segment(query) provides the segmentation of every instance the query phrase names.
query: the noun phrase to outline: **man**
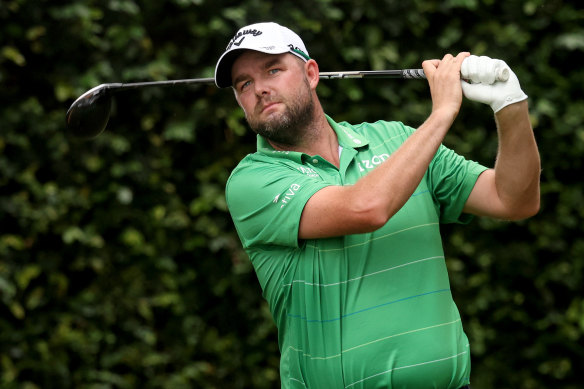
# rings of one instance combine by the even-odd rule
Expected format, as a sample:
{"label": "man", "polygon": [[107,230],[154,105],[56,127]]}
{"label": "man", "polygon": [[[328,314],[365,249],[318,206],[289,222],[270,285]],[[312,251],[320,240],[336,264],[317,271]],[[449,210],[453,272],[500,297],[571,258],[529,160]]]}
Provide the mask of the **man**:
{"label": "man", "polygon": [[[516,77],[503,61],[461,53],[423,62],[432,98],[432,113],[417,130],[396,122],[363,123],[358,125],[336,122],[324,113],[315,91],[320,78],[318,64],[310,57],[302,40],[293,31],[274,23],[261,23],[240,28],[217,63],[215,78],[218,87],[233,87],[235,96],[257,138],[258,151],[244,158],[233,172],[226,187],[227,202],[240,239],[253,264],[279,331],[281,384],[285,388],[462,388],[469,384],[470,368],[469,345],[450,291],[438,223],[467,222],[473,214],[511,220],[533,216],[539,209],[539,155],[529,120],[526,98]],[[492,106],[499,133],[499,150],[493,170],[467,160],[441,145],[462,104],[463,90],[466,97]],[[495,83],[495,68],[508,69],[509,80]],[[461,67],[464,59],[463,75],[475,83],[461,82]]]}

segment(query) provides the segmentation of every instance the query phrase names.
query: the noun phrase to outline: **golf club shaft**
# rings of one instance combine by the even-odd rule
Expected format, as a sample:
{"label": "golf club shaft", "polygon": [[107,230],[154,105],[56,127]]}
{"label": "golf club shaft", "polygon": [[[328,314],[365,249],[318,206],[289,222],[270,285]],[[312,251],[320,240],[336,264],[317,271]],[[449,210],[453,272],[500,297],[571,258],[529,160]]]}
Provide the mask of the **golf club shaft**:
{"label": "golf club shaft", "polygon": [[[402,69],[400,70],[359,71],[346,71],[324,72],[319,73],[321,79],[334,79],[357,78],[392,78],[415,79],[426,79],[425,75],[422,69]],[[201,84],[214,84],[214,78],[197,78],[195,79],[185,79],[161,81],[142,82],[130,83],[112,83],[99,85],[100,87],[110,90],[119,89],[134,89],[153,86],[171,86],[178,85]]]}

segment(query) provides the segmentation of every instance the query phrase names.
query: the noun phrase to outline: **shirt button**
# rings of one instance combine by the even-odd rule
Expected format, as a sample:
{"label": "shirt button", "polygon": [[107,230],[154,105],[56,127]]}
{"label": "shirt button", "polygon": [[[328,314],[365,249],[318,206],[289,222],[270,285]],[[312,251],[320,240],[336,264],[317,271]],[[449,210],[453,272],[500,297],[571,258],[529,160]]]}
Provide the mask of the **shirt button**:
{"label": "shirt button", "polygon": [[318,159],[314,159],[311,161],[315,164],[318,164],[319,163]]}

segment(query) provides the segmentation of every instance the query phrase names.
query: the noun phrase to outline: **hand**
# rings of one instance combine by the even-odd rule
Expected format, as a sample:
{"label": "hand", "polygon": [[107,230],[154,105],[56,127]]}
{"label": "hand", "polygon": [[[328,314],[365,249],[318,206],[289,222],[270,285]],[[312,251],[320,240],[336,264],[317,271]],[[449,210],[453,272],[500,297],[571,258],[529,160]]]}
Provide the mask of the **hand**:
{"label": "hand", "polygon": [[[464,94],[468,99],[482,103],[489,104],[495,113],[508,105],[527,99],[527,95],[522,91],[517,77],[504,61],[497,59],[492,59],[486,56],[477,56],[471,55],[463,61],[461,69],[462,79],[462,90]],[[497,81],[497,74],[499,74],[504,70],[508,70],[508,77],[507,81]]]}
{"label": "hand", "polygon": [[454,57],[449,54],[445,55],[441,61],[436,59],[424,61],[422,65],[428,81],[432,98],[433,105],[432,112],[449,112],[455,116],[458,114],[462,100],[462,91],[460,83],[460,73],[461,65],[465,59],[471,54],[467,52],[463,52]]}

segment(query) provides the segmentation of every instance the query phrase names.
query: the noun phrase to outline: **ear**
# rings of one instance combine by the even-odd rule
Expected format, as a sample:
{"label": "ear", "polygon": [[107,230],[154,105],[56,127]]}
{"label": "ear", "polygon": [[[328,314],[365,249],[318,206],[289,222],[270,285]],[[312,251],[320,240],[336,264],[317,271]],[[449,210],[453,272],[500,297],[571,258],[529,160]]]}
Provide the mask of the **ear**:
{"label": "ear", "polygon": [[316,89],[320,79],[319,73],[319,69],[318,65],[316,61],[312,59],[309,59],[305,64],[305,69],[308,81],[309,81],[310,86],[312,89]]}

